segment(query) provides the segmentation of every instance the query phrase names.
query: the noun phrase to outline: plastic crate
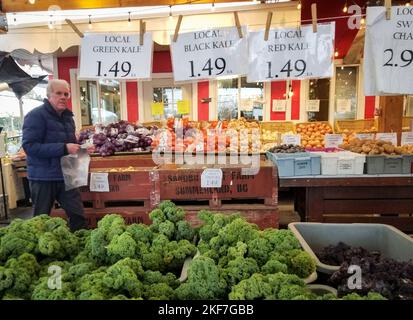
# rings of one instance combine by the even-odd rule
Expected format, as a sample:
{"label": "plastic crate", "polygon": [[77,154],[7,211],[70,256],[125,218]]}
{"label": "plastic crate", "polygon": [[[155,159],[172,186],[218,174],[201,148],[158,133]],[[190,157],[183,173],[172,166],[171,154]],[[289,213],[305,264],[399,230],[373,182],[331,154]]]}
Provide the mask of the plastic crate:
{"label": "plastic crate", "polygon": [[362,247],[370,251],[379,251],[383,257],[394,259],[398,261],[407,261],[413,258],[413,239],[408,236],[394,227],[383,224],[365,224],[361,223],[347,224],[313,223],[297,222],[295,223],[290,223],[288,227],[299,241],[304,250],[310,254],[315,259],[318,271],[329,274],[339,270],[340,266],[336,265],[328,265],[321,262],[318,258],[315,253],[325,247],[332,245],[337,245],[340,241],[351,246]]}
{"label": "plastic crate", "polygon": [[301,176],[320,175],[321,171],[321,156],[316,154],[307,152],[297,153],[275,153],[267,152],[267,158],[277,165],[278,169],[278,174],[280,177],[297,176]]}
{"label": "plastic crate", "polygon": [[366,157],[366,174],[405,174],[412,173],[413,155],[400,155],[396,156],[380,155],[370,155]]}
{"label": "plastic crate", "polygon": [[364,171],[364,165],[366,160],[366,156],[364,155],[346,151],[340,152],[316,152],[321,155],[321,175],[362,175]]}

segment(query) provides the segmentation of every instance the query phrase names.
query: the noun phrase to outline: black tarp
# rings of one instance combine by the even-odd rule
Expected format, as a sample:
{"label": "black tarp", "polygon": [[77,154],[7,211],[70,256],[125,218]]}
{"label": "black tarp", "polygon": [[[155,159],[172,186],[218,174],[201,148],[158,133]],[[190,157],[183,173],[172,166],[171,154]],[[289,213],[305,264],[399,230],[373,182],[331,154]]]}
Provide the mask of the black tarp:
{"label": "black tarp", "polygon": [[26,94],[32,90],[35,86],[43,80],[47,76],[32,77],[20,68],[11,56],[5,55],[0,56],[0,83],[4,82],[8,84],[18,99],[22,98]]}

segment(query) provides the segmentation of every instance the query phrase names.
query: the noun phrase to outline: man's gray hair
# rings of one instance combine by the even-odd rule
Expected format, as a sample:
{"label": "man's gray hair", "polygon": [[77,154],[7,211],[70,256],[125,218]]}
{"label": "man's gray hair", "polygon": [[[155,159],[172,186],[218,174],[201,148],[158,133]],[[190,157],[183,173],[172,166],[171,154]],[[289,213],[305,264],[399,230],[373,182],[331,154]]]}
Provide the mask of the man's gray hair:
{"label": "man's gray hair", "polygon": [[61,79],[51,79],[53,80],[49,80],[46,90],[47,97],[50,97],[51,93],[53,93],[54,86],[59,84],[62,85],[67,86],[67,88],[71,88],[70,87],[69,83],[65,80]]}

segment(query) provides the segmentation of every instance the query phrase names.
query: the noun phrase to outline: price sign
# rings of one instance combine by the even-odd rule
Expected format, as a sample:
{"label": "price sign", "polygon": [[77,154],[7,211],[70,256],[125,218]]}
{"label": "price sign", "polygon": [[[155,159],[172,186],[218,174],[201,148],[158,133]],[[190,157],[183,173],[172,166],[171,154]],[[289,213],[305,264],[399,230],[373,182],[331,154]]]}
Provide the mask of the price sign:
{"label": "price sign", "polygon": [[286,111],[287,100],[282,100],[274,99],[272,105],[272,111],[275,112],[281,112]]}
{"label": "price sign", "polygon": [[79,79],[149,79],[151,75],[152,65],[152,56],[153,42],[151,33],[145,33],[144,38],[144,42],[142,46],[139,45],[139,34],[102,34],[86,33],[81,42],[80,67]]}
{"label": "price sign", "polygon": [[249,33],[248,76],[248,82],[265,81],[271,81],[287,79],[326,78],[332,77],[333,72],[334,39],[335,27],[335,23],[328,23],[326,24],[319,24],[317,33],[312,32],[312,26],[304,26],[300,28],[274,29],[270,30],[268,41],[264,40],[264,31],[254,32]]}
{"label": "price sign", "polygon": [[338,148],[339,145],[343,143],[343,136],[340,134],[326,134],[325,137],[325,147],[328,148]]}
{"label": "price sign", "polygon": [[152,115],[163,115],[164,113],[164,106],[163,102],[153,102],[152,101],[151,106]]}
{"label": "price sign", "polygon": [[357,136],[356,137],[360,139],[361,140],[374,140],[375,136],[375,134],[373,133],[360,133],[355,135]]}
{"label": "price sign", "polygon": [[223,174],[222,169],[217,168],[219,169],[206,169],[202,172],[201,177],[201,188],[221,188],[222,184],[222,182]]}
{"label": "price sign", "polygon": [[308,100],[307,103],[307,112],[319,112],[320,104],[320,100],[316,99],[318,100]]}
{"label": "price sign", "polygon": [[190,112],[189,101],[185,100],[179,100],[177,103],[177,108],[178,114],[189,114]]}
{"label": "price sign", "polygon": [[337,99],[337,112],[341,113],[350,112],[351,112],[351,99]]}
{"label": "price sign", "polygon": [[301,137],[300,135],[296,135],[284,134],[282,137],[282,144],[284,144],[301,145]]}
{"label": "price sign", "polygon": [[395,146],[397,146],[397,133],[377,133],[376,136],[376,140],[381,140],[385,141],[390,142]]}
{"label": "price sign", "polygon": [[175,43],[171,38],[171,51],[174,75],[175,81],[192,81],[200,79],[206,79],[215,78],[220,76],[243,75],[247,74],[248,58],[247,40],[246,33],[247,29],[243,26],[242,30],[244,37],[240,38],[236,27],[212,29],[179,34],[180,35]]}
{"label": "price sign", "polygon": [[365,75],[364,79],[365,95],[368,96],[392,94],[413,94],[413,7],[400,6],[396,6],[391,8],[391,20],[386,20],[385,7],[367,7],[367,24],[365,41],[364,60],[364,65]]}
{"label": "price sign", "polygon": [[338,159],[337,164],[337,173],[340,174],[350,174],[354,173],[354,166],[355,162],[354,159],[349,159],[341,158],[343,159]]}
{"label": "price sign", "polygon": [[413,132],[402,132],[401,143],[401,145],[413,145]]}
{"label": "price sign", "polygon": [[109,190],[108,173],[98,173],[92,172],[90,176],[90,186],[89,188],[91,192],[109,192]]}

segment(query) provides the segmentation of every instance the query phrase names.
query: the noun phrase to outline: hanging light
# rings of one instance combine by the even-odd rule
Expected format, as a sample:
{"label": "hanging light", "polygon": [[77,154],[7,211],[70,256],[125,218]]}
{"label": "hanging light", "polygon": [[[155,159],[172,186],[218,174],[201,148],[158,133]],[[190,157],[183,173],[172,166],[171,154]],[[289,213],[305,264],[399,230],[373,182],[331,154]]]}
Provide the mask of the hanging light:
{"label": "hanging light", "polygon": [[29,3],[33,5],[34,3],[35,5],[36,0],[29,0]]}
{"label": "hanging light", "polygon": [[339,56],[339,53],[336,49],[334,56],[337,57]]}
{"label": "hanging light", "polygon": [[131,25],[131,13],[129,10],[128,15],[128,27],[132,26]]}
{"label": "hanging light", "polygon": [[301,10],[302,6],[301,0],[299,0],[298,4],[297,5],[297,9],[300,10]]}
{"label": "hanging light", "polygon": [[91,19],[91,15],[89,15],[89,19],[88,28],[90,29],[94,28],[93,27]]}
{"label": "hanging light", "polygon": [[365,24],[365,18],[363,17],[360,22],[362,26],[363,25]]}
{"label": "hanging light", "polygon": [[344,7],[343,8],[343,12],[346,13],[348,12],[348,9],[347,2],[346,0]]}
{"label": "hanging light", "polygon": [[405,6],[410,6],[410,0],[408,0],[405,4]]}

